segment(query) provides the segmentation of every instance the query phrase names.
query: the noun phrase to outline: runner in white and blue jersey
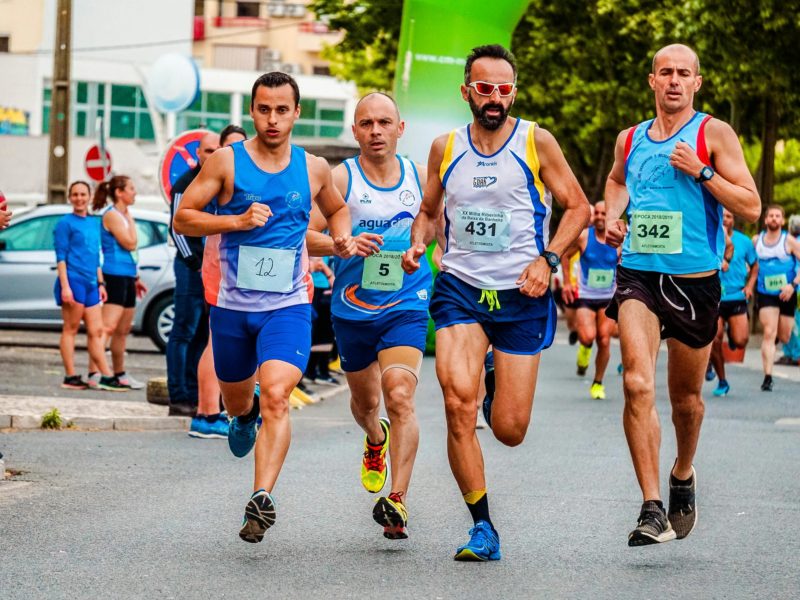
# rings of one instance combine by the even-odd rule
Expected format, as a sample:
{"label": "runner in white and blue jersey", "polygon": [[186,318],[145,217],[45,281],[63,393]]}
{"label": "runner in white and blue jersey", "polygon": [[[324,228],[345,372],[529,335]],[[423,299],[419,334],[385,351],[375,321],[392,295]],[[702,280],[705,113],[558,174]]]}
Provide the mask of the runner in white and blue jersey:
{"label": "runner in white and blue jersey", "polygon": [[[331,310],[341,361],[351,392],[351,410],[356,421],[365,433],[360,481],[367,492],[378,493],[383,489],[388,473],[386,458],[391,458],[391,488],[388,494],[379,498],[372,510],[374,520],[383,527],[383,535],[391,540],[407,538],[408,514],[406,500],[419,438],[414,399],[426,339],[431,278],[431,271],[426,262],[415,274],[405,274],[401,266],[401,255],[409,247],[411,226],[422,202],[420,179],[426,175],[424,168],[396,154],[398,140],[405,127],[394,100],[383,93],[371,93],[359,100],[354,115],[353,133],[361,152],[333,169],[333,178],[349,207],[359,255],[348,259],[336,259]],[[309,232],[310,254],[329,253],[332,246],[329,238],[317,233],[318,244],[313,243]],[[379,417],[381,394],[389,419]],[[325,225],[312,216],[311,229],[321,229]]]}
{"label": "runner in white and blue jersey", "polygon": [[[616,270],[619,257],[618,249],[605,244],[606,230],[606,215],[605,202],[599,200],[594,206],[592,218],[592,226],[582,232],[577,241],[567,250],[562,258],[567,262],[574,253],[580,253],[578,280],[578,292],[575,304],[577,311],[577,331],[580,344],[578,359],[578,375],[585,374],[588,363],[588,357],[585,363],[580,362],[583,348],[591,349],[596,340],[597,347],[594,378],[589,392],[592,399],[606,399],[603,379],[610,356],[610,340],[614,330],[615,322],[606,316],[606,308],[613,296],[616,285]],[[569,298],[572,294],[572,286],[565,277],[563,294]]]}
{"label": "runner in white and blue jersey", "polygon": [[776,348],[776,337],[784,344],[788,342],[794,325],[794,317],[797,304],[797,286],[800,282],[800,273],[798,269],[798,259],[800,259],[800,243],[783,228],[785,221],[784,209],[779,205],[771,205],[767,207],[764,219],[765,229],[752,239],[759,264],[757,283],[757,303],[759,320],[764,330],[761,348],[762,364],[765,376],[761,387],[761,391],[772,391],[773,385],[772,373]]}
{"label": "runner in white and blue jersey", "polygon": [[734,228],[734,215],[728,210],[723,208],[723,227],[730,242],[726,247],[720,272],[721,294],[717,334],[712,345],[711,362],[718,378],[718,384],[712,395],[720,397],[727,395],[731,389],[726,377],[725,363],[722,347],[724,334],[727,324],[728,342],[730,349],[745,348],[749,338],[748,302],[753,296],[759,267],[753,243],[748,236]]}
{"label": "runner in white and blue jersey", "polygon": [[[561,255],[588,223],[589,205],[555,138],[532,122],[508,116],[516,95],[516,65],[513,55],[500,45],[475,47],[467,58],[461,94],[473,113],[472,123],[436,138],[431,148],[423,202],[412,229],[410,249],[403,256],[403,267],[409,274],[418,269],[427,244],[434,238],[435,228],[446,193],[443,271],[436,278],[430,311],[436,327],[437,374],[444,394],[449,462],[474,524],[469,542],[456,549],[455,560],[497,560],[501,558],[499,536],[490,519],[483,458],[475,430],[477,407],[475,401],[487,348],[493,346],[495,393],[484,400],[484,413],[496,439],[511,447],[522,443],[530,422],[541,351],[550,346],[554,338],[556,310],[549,288],[551,274],[557,270]],[[551,208],[545,188],[566,208],[556,233],[550,240],[549,227]]]}
{"label": "runner in white and blue jersey", "polygon": [[[735,132],[728,124],[693,110],[693,100],[702,83],[698,55],[685,45],[673,44],[656,52],[648,82],[655,95],[656,117],[621,132],[617,138],[614,164],[606,184],[607,244],[623,246],[621,266],[617,269],[617,290],[606,314],[618,321],[624,373],[624,429],[643,498],[637,526],[627,537],[630,547],[651,544],[687,537],[696,524],[696,475],[693,463],[703,416],[702,383],[717,325],[717,309],[720,298],[719,271],[725,240],[721,222],[723,205],[737,216],[754,222],[758,217],[761,203]],[[677,441],[677,457],[669,478],[670,499],[668,512],[663,509],[659,479],[659,444],[661,433],[655,407],[655,365],[661,339],[667,339],[670,400]],[[619,218],[626,212],[627,223]]]}
{"label": "runner in white and blue jersey", "polygon": [[[305,239],[312,199],[316,201],[334,236],[334,252],[347,257],[355,253],[347,207],[333,184],[327,162],[289,143],[292,128],[300,113],[299,87],[292,77],[278,71],[259,76],[252,89],[250,111],[256,131],[254,138],[214,152],[185,192],[172,224],[178,234],[207,237],[203,276],[206,299],[211,306],[211,323],[214,364],[226,409],[232,417],[227,441],[233,454],[242,458],[256,445],[254,491],[245,508],[245,517],[239,535],[245,542],[258,543],[275,520],[275,504],[272,492],[290,445],[289,396],[301,378],[311,349],[311,326]],[[216,198],[218,209],[216,214],[209,214],[203,209]],[[260,383],[260,402],[253,401],[256,380]],[[261,414],[264,424],[256,433],[256,419]]]}

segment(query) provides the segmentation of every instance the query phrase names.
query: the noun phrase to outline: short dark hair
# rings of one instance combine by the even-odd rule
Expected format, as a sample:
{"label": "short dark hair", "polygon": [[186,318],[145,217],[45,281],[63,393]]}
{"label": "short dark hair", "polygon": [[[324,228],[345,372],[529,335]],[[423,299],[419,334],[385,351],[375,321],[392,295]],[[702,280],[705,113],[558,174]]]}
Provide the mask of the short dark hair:
{"label": "short dark hair", "polygon": [[219,137],[219,143],[220,147],[224,146],[224,142],[230,135],[237,134],[241,134],[247,140],[247,134],[245,130],[241,127],[234,124],[230,124],[221,130]]}
{"label": "short dark hair", "polygon": [[783,206],[782,205],[773,203],[766,206],[765,215],[768,213],[772,210],[776,210],[780,211],[783,217],[785,217],[785,210]]}
{"label": "short dark hair", "polygon": [[504,60],[510,64],[513,70],[515,81],[517,76],[517,69],[516,60],[513,54],[503,46],[498,44],[491,44],[476,47],[472,49],[466,60],[464,72],[464,81],[467,86],[470,82],[471,69],[474,62],[479,59],[485,57]]}
{"label": "short dark hair", "polygon": [[252,88],[250,105],[251,109],[254,107],[254,100],[257,89],[261,86],[272,88],[276,88],[285,85],[291,85],[294,94],[295,106],[297,107],[300,102],[300,96],[298,84],[293,77],[283,72],[276,71],[261,75],[254,83]]}

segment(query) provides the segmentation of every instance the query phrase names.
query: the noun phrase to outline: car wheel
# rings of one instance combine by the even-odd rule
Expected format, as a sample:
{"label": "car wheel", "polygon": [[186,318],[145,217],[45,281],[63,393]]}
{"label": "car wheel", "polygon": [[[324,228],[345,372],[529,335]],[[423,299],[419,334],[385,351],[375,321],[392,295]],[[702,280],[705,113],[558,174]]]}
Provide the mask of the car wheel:
{"label": "car wheel", "polygon": [[174,315],[174,306],[172,294],[159,298],[150,309],[145,327],[145,331],[150,338],[161,351],[165,351],[170,333],[173,325]]}

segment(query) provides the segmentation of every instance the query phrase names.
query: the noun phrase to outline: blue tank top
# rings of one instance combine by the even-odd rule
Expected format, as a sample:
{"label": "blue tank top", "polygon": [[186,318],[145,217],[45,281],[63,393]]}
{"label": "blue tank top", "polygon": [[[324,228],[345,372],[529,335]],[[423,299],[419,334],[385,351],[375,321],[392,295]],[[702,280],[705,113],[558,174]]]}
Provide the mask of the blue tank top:
{"label": "blue tank top", "polygon": [[349,175],[346,198],[353,226],[352,235],[356,236],[363,232],[382,234],[384,242],[380,253],[366,258],[334,259],[335,277],[331,310],[335,317],[350,320],[374,320],[385,314],[400,310],[427,311],[431,284],[431,271],[426,259],[420,260],[420,269],[410,275],[404,273],[400,267],[400,256],[410,245],[410,230],[421,204],[422,192],[414,162],[398,156],[400,175],[397,184],[386,188],[377,187],[367,179],[356,157],[344,161]]}
{"label": "blue tank top", "polygon": [[[129,251],[123,248],[112,234],[105,227],[101,225],[101,236],[103,259],[102,272],[110,275],[134,277],[137,275],[137,267],[138,257],[136,251]],[[129,227],[127,219],[112,205],[102,212],[103,216],[108,213],[117,213],[111,217],[123,221]]]}
{"label": "blue tank top", "polygon": [[218,215],[236,215],[244,213],[254,201],[269,205],[272,215],[264,226],[247,231],[237,231],[220,234],[219,242],[206,246],[206,252],[218,252],[218,259],[210,262],[218,267],[204,270],[206,296],[210,303],[221,308],[250,312],[262,312],[309,302],[307,266],[305,256],[305,239],[311,206],[311,195],[305,150],[291,145],[291,157],[287,167],[276,173],[266,172],[259,168],[248,153],[242,141],[232,145],[234,160],[234,190],[230,201],[216,210]]}
{"label": "blue tank top", "polygon": [[611,298],[614,293],[618,258],[616,249],[598,240],[593,226],[588,229],[588,236],[586,248],[580,255],[579,264],[580,268],[578,281],[579,291],[579,298],[603,300]]}
{"label": "blue tank top", "polygon": [[794,255],[790,253],[786,247],[787,232],[783,230],[777,243],[771,246],[767,245],[764,241],[765,232],[761,232],[758,237],[755,248],[759,264],[759,270],[757,278],[757,291],[762,294],[775,296],[779,295],[782,287],[792,282],[796,275],[797,264]]}
{"label": "blue tank top", "polygon": [[734,230],[731,236],[734,252],[727,271],[720,271],[720,281],[722,289],[721,300],[725,302],[740,301],[745,301],[746,297],[743,290],[749,275],[749,269],[757,260],[755,249],[752,240],[740,231]]}
{"label": "blue tank top", "polygon": [[669,160],[677,142],[684,142],[696,150],[704,163],[710,164],[705,146],[704,125],[710,117],[698,112],[674,135],[664,141],[654,141],[648,135],[654,119],[643,122],[633,130],[625,166],[626,184],[630,199],[627,210],[629,230],[623,245],[622,265],[631,269],[680,275],[720,269],[724,247],[724,233],[722,227],[722,207],[703,185],[695,182],[694,178],[671,166]]}

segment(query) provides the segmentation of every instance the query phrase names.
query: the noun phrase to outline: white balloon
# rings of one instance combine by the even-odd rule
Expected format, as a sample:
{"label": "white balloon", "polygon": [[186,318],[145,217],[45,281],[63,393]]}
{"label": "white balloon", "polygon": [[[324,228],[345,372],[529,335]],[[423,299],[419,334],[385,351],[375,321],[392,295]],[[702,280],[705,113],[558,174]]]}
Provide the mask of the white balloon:
{"label": "white balloon", "polygon": [[179,112],[189,107],[195,100],[199,92],[200,77],[197,67],[192,59],[181,54],[176,53],[164,54],[153,64],[148,77],[148,88],[156,109],[162,112]]}

